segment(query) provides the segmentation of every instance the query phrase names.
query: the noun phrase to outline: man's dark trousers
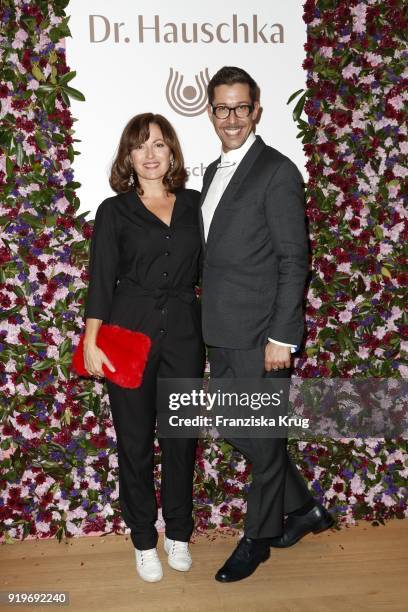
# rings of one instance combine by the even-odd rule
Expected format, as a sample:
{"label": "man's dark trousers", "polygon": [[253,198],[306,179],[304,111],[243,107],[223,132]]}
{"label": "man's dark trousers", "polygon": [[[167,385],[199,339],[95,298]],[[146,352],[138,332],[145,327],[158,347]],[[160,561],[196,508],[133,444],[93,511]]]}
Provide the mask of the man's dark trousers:
{"label": "man's dark trousers", "polygon": [[[245,456],[252,464],[252,479],[247,498],[247,511],[244,530],[247,537],[254,538],[268,538],[282,535],[284,515],[296,510],[313,499],[304,480],[287,451],[287,438],[248,438],[228,438],[228,442]],[[209,347],[208,354],[210,364],[211,378],[259,378],[263,377],[288,378],[290,374],[290,368],[268,372],[264,371],[264,347],[260,346],[254,349],[230,349],[218,347]]]}

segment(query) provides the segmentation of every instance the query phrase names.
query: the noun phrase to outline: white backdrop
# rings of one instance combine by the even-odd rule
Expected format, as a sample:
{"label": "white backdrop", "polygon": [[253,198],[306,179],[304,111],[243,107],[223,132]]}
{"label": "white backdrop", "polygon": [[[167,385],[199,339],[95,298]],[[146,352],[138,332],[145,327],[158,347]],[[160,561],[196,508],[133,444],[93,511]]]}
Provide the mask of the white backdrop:
{"label": "white backdrop", "polygon": [[302,0],[287,0],[283,2],[256,0],[252,3],[212,0],[200,4],[181,0],[140,0],[71,0],[69,4],[71,37],[66,40],[68,66],[77,71],[77,77],[69,84],[85,93],[86,102],[72,102],[72,113],[79,120],[74,124],[77,150],[81,153],[75,164],[75,179],[83,184],[77,192],[81,200],[80,212],[91,211],[90,220],[101,201],[113,194],[108,182],[109,171],[121,133],[127,121],[135,114],[149,111],[163,114],[172,122],[180,139],[189,175],[188,187],[201,189],[204,168],[220,154],[220,144],[206,113],[204,91],[206,82],[222,65],[237,65],[248,71],[260,85],[263,113],[257,131],[267,143],[289,156],[305,176],[305,159],[300,141],[296,139],[297,128],[292,119],[293,102],[289,107],[285,103],[293,92],[305,86],[305,73],[302,68],[306,30],[302,17]]}

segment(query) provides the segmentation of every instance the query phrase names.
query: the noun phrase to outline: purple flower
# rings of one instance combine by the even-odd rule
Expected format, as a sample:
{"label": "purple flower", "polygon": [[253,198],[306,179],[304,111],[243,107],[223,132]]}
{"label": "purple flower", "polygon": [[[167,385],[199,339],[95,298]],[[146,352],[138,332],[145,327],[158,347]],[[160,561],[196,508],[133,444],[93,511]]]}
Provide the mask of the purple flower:
{"label": "purple flower", "polygon": [[323,490],[319,482],[320,481],[314,480],[312,484],[312,488],[316,493],[321,494]]}
{"label": "purple flower", "polygon": [[10,20],[12,14],[10,9],[5,9],[2,16],[2,20],[5,24],[6,23]]}
{"label": "purple flower", "polygon": [[70,169],[66,170],[64,170],[63,175],[68,183],[74,180],[74,174],[72,170]]}

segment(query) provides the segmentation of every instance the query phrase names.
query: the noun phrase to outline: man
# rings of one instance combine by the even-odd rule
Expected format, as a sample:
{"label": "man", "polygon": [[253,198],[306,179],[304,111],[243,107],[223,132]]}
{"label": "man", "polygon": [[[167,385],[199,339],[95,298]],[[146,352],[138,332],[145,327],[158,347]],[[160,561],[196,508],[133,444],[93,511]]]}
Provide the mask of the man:
{"label": "man", "polygon": [[[304,331],[302,308],[303,293],[308,270],[308,254],[304,212],[304,197],[302,177],[291,160],[275,149],[267,145],[253,132],[260,108],[257,98],[258,86],[248,73],[237,67],[223,67],[213,77],[208,86],[208,115],[222,144],[221,156],[208,167],[204,175],[201,202],[201,228],[205,249],[202,283],[202,310],[204,339],[207,345],[212,378],[289,378],[291,353],[300,345]],[[333,525],[333,519],[323,506],[315,501],[287,451],[285,439],[240,439],[227,440],[252,462],[252,481],[248,495],[244,534],[237,547],[215,577],[218,581],[229,582],[247,578],[270,554],[270,546],[283,547],[292,545],[307,533],[321,531]],[[284,524],[284,514],[289,515]]]}

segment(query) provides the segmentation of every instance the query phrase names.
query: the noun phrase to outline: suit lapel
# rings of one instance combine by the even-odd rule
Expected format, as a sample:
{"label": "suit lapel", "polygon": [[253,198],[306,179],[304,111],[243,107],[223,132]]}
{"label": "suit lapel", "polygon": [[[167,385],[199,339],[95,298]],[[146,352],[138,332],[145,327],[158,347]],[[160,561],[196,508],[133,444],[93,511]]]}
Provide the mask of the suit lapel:
{"label": "suit lapel", "polygon": [[203,220],[202,213],[202,206],[205,200],[208,190],[216,172],[218,164],[221,158],[220,157],[209,165],[208,170],[208,174],[205,182],[202,189],[200,198],[199,217],[200,234],[201,234],[202,243],[205,248],[205,240]]}
{"label": "suit lapel", "polygon": [[233,199],[236,192],[250,171],[259,155],[266,146],[262,139],[258,135],[255,141],[249,149],[239,164],[224,192],[216,208],[210,227],[207,239],[207,248],[214,239],[214,235],[217,229],[217,222],[223,207]]}

